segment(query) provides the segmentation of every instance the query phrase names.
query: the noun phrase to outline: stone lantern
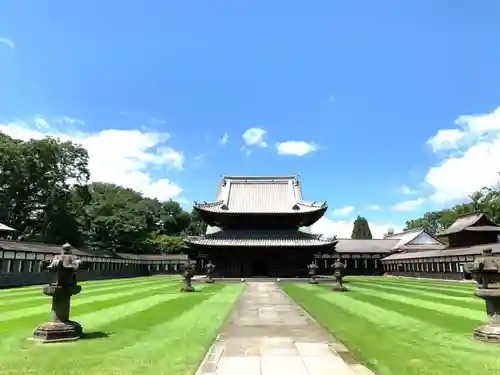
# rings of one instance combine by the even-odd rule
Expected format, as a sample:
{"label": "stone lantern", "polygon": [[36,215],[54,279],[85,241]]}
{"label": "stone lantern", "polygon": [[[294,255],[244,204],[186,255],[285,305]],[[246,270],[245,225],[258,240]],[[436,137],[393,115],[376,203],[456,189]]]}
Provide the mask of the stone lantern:
{"label": "stone lantern", "polygon": [[343,263],[337,258],[333,264],[331,266],[334,272],[333,273],[333,277],[334,275],[336,281],[336,285],[331,289],[334,291],[343,291],[341,292],[347,291],[347,288],[344,286],[343,281],[344,274],[345,270],[346,267],[344,263]]}
{"label": "stone lantern", "polygon": [[205,282],[208,283],[214,283],[213,277],[213,273],[215,269],[215,265],[209,260],[207,264],[205,266],[206,275],[206,279]]}
{"label": "stone lantern", "polygon": [[187,260],[184,265],[183,278],[183,286],[181,289],[182,292],[194,292],[195,290],[193,286],[192,285],[191,280],[194,276],[195,275],[196,265],[190,261],[188,260]]}
{"label": "stone lantern", "polygon": [[318,282],[316,279],[317,271],[318,267],[316,263],[313,261],[308,265],[309,283],[312,284],[317,284]]}
{"label": "stone lantern", "polygon": [[485,249],[480,257],[476,258],[474,262],[464,264],[464,272],[470,272],[478,284],[475,291],[475,295],[485,300],[486,311],[488,318],[488,323],[481,325],[475,329],[473,335],[475,339],[492,343],[500,343],[500,257],[493,256],[492,249]]}
{"label": "stone lantern", "polygon": [[50,321],[39,326],[34,332],[34,338],[44,343],[70,341],[78,340],[84,333],[80,324],[69,319],[70,311],[70,304],[71,296],[75,295],[81,292],[82,287],[77,285],[76,276],[76,270],[84,270],[88,268],[90,263],[81,260],[71,252],[72,246],[67,243],[61,247],[61,253],[55,256],[51,261],[47,260],[41,261],[41,270],[50,272],[54,274],[54,280],[47,286],[43,288],[43,293],[52,297],[52,312]]}

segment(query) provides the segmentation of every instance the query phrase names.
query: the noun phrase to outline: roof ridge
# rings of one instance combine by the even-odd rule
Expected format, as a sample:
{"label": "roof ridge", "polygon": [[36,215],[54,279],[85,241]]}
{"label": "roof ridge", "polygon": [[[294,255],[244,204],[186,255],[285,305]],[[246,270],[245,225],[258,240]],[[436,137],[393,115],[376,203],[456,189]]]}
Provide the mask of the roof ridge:
{"label": "roof ridge", "polygon": [[457,215],[456,220],[470,216],[475,215],[483,216],[486,214],[480,210],[477,210],[470,213],[466,213]]}
{"label": "roof ridge", "polygon": [[266,175],[246,176],[232,176],[224,175],[223,174],[222,179],[241,180],[257,180],[284,179],[298,179],[298,176],[294,175],[284,175],[280,176],[276,175],[264,176]]}
{"label": "roof ridge", "polygon": [[337,237],[338,240],[360,240],[379,241],[383,240],[385,241],[389,240],[394,241],[399,241],[399,239],[391,238],[374,238],[370,239],[364,238],[354,238],[356,239],[350,238],[339,238]]}

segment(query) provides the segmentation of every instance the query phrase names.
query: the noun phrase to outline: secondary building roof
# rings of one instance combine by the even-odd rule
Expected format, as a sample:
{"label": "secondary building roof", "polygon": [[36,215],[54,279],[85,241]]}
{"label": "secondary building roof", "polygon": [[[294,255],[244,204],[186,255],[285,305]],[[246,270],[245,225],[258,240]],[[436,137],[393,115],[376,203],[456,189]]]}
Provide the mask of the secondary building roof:
{"label": "secondary building roof", "polygon": [[437,249],[442,249],[446,246],[440,241],[429,233],[428,233],[424,228],[420,227],[393,234],[385,237],[387,239],[396,239],[399,241],[394,245],[393,250],[402,251],[432,250]]}
{"label": "secondary building roof", "polygon": [[491,248],[493,251],[493,253],[500,253],[500,243],[495,243],[491,244],[487,244],[477,245],[466,247],[457,248],[441,250],[420,251],[416,252],[400,253],[390,255],[382,259],[382,261],[403,261],[416,259],[433,258],[438,258],[454,256],[480,255],[484,249]]}
{"label": "secondary building roof", "polygon": [[[143,261],[181,260],[186,259],[188,255],[180,254],[169,254],[165,255],[159,254],[138,254],[114,253],[109,251],[73,248],[72,253],[78,256],[85,257],[93,257],[110,259],[111,261],[114,259],[121,259]],[[13,252],[41,253],[44,254],[59,254],[61,251],[61,246],[50,244],[13,240],[0,240],[0,251]]]}
{"label": "secondary building roof", "polygon": [[487,218],[484,213],[480,212],[475,212],[468,214],[459,216],[453,224],[445,230],[439,233],[438,232],[438,236],[446,236],[464,231],[489,231],[500,232],[500,227]]}
{"label": "secondary building roof", "polygon": [[0,223],[0,231],[13,232],[16,230],[4,224]]}
{"label": "secondary building roof", "polygon": [[395,245],[398,243],[399,239],[339,239],[337,244],[335,248],[336,252],[341,253],[390,253]]}

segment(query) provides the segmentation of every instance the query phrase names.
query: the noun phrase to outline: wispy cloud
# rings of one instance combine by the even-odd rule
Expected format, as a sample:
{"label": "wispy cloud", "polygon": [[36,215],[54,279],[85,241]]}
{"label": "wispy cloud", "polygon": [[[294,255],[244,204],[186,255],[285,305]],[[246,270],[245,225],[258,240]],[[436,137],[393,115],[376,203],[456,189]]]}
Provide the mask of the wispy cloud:
{"label": "wispy cloud", "polygon": [[229,137],[227,132],[221,137],[220,142],[223,145],[227,144],[228,140]]}
{"label": "wispy cloud", "polygon": [[393,206],[393,210],[395,211],[404,212],[412,211],[416,209],[421,206],[424,202],[424,198],[417,198],[419,199],[410,200],[398,203]]}
{"label": "wispy cloud", "polygon": [[12,40],[5,37],[0,37],[0,44],[6,45],[8,47],[12,49],[16,48],[15,47],[15,45],[13,41]]}
{"label": "wispy cloud", "polygon": [[64,125],[77,126],[81,126],[85,125],[85,122],[83,120],[66,116],[61,116],[56,119],[56,123],[57,122]]}
{"label": "wispy cloud", "polygon": [[373,204],[366,206],[366,208],[367,210],[372,211],[380,211],[382,209],[379,205]]}
{"label": "wispy cloud", "polygon": [[348,215],[352,213],[355,207],[353,206],[343,206],[345,207],[338,208],[333,210],[332,213],[333,215],[338,216],[343,216]]}
{"label": "wispy cloud", "polygon": [[150,124],[153,126],[165,125],[166,124],[166,120],[156,117],[154,117],[150,119]]}
{"label": "wispy cloud", "polygon": [[403,193],[405,195],[413,195],[418,193],[418,190],[414,189],[411,188],[405,185],[402,185],[400,188],[401,193]]}

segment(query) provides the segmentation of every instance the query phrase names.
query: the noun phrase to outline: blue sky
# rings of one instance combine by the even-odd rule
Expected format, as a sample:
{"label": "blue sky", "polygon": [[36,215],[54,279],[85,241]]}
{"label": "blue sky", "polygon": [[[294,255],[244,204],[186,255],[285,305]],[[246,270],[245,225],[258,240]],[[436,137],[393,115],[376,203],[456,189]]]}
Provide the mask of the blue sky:
{"label": "blue sky", "polygon": [[[312,4],[300,2],[168,1],[87,2],[6,0],[0,2],[0,131],[23,139],[51,134],[82,142],[91,152],[93,179],[121,183],[162,199],[172,195],[185,201],[213,199],[220,174],[269,175],[300,174],[307,199],[328,200],[330,209],[319,230],[343,235],[358,212],[366,216],[378,234],[389,226],[396,227],[430,209],[444,207],[466,198],[468,193],[495,181],[500,167],[500,102],[500,2],[492,0],[477,2],[460,0],[380,1],[318,1]],[[226,144],[220,141],[227,133]]]}

